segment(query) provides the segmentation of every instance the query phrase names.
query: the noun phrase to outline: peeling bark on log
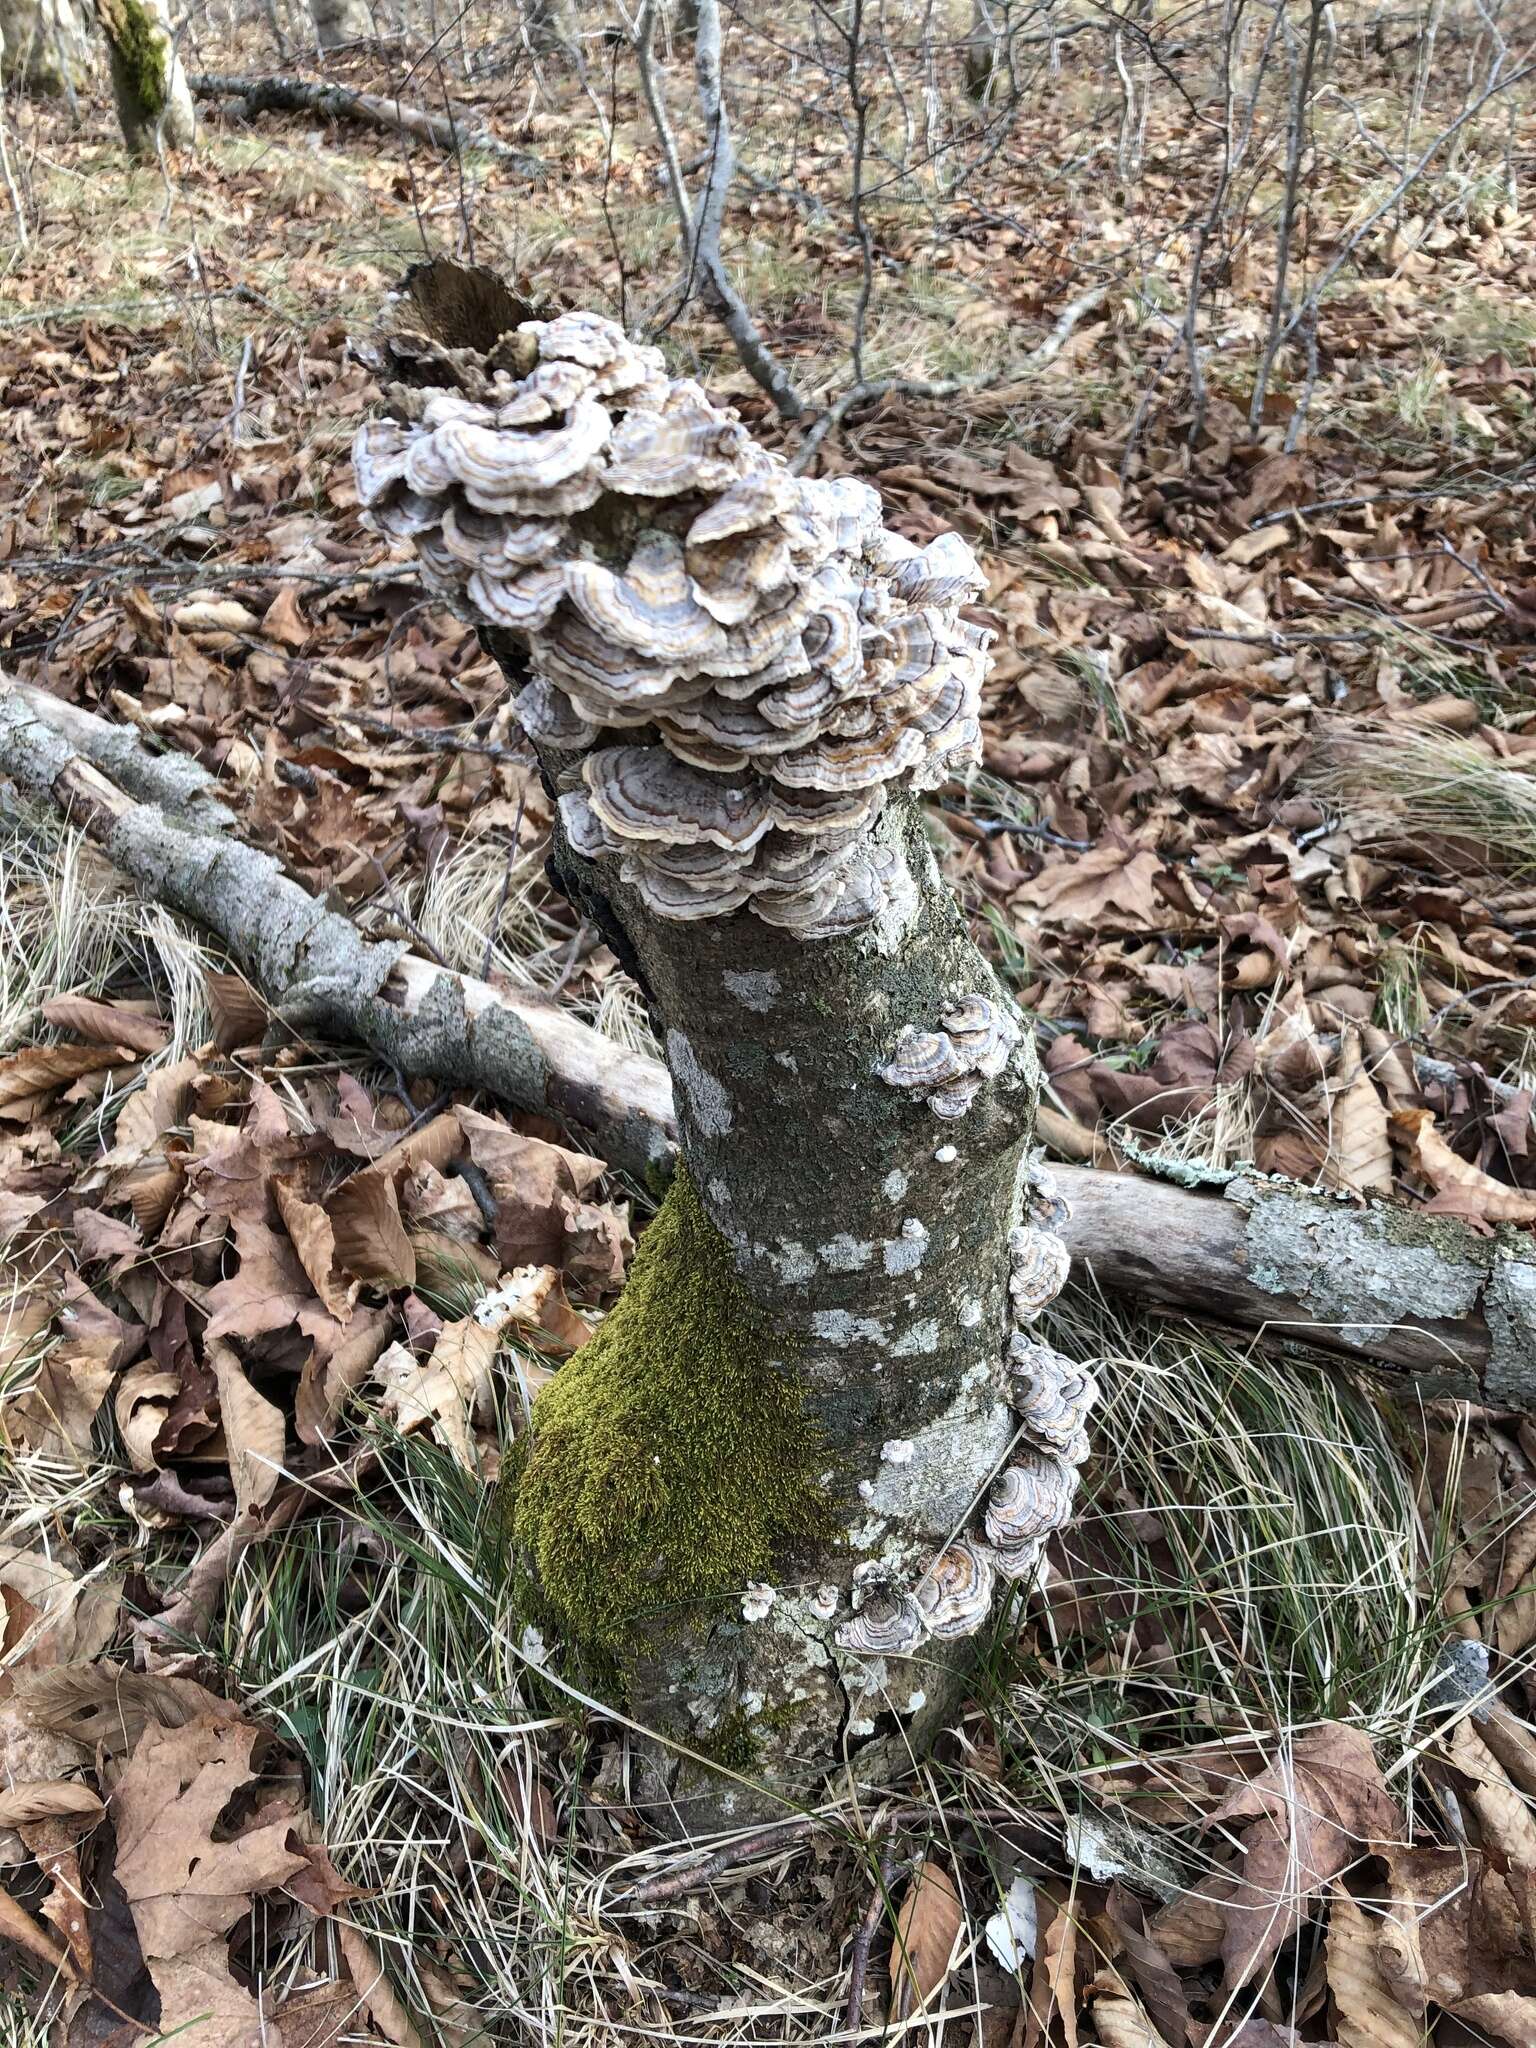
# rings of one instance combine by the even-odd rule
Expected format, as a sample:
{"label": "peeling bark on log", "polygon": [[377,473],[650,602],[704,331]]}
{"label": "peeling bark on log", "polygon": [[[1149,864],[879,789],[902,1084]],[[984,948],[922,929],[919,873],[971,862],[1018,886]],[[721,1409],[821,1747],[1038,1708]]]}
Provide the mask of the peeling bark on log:
{"label": "peeling bark on log", "polygon": [[242,76],[223,74],[194,74],[189,81],[193,95],[200,101],[239,102],[247,118],[263,113],[317,114],[429,143],[450,155],[471,149],[491,155],[529,177],[543,176],[546,167],[540,158],[504,142],[472,123],[407,104],[390,97],[291,76]]}
{"label": "peeling bark on log", "polygon": [[[185,755],[153,756],[122,730],[20,683],[0,693],[0,772],[64,810],[149,896],[194,918],[221,938],[284,1022],[361,1041],[405,1072],[458,1086],[485,1087],[517,1105],[571,1120],[594,1134],[611,1160],[643,1179],[666,1174],[674,1142],[670,1084],[656,1062],[627,1053],[552,1004],[443,969],[394,942],[372,941],[285,875],[275,860],[229,836],[213,780]],[[128,794],[95,765],[95,755],[134,787]]]}
{"label": "peeling bark on log", "polygon": [[1383,1204],[1368,1207],[1257,1177],[1235,1176],[1220,1194],[1195,1193],[1137,1175],[1107,1173],[1084,1167],[1057,1167],[1055,1175],[1074,1213],[1062,1232],[1080,1269],[1110,1291],[1258,1333],[1268,1343],[1314,1350],[1410,1377],[1416,1395],[1459,1394],[1522,1410],[1536,1408],[1536,1246],[1529,1234],[1506,1227],[1485,1238],[1455,1220]]}

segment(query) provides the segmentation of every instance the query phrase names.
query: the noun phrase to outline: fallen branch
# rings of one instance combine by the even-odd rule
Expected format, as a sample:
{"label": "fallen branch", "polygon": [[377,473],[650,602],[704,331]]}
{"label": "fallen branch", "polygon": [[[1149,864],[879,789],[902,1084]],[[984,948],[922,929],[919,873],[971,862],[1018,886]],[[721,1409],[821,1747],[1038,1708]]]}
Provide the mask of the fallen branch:
{"label": "fallen branch", "polygon": [[1269,1344],[1296,1345],[1413,1376],[1415,1393],[1469,1395],[1514,1408],[1536,1408],[1536,1243],[1510,1230],[1482,1238],[1454,1219],[1383,1204],[1361,1209],[1350,1201],[1256,1178],[1234,1177],[1220,1194],[1196,1193],[1142,1176],[1063,1166],[1052,1168],[1074,1213],[1061,1231],[1075,1262],[1105,1288],[1203,1319],[1254,1330]]}
{"label": "fallen branch", "polygon": [[[593,1132],[616,1162],[639,1174],[668,1164],[676,1137],[670,1078],[658,1062],[623,1050],[555,1005],[452,972],[391,943],[371,941],[289,879],[271,858],[230,837],[216,781],[184,754],[154,755],[136,735],[24,684],[0,686],[0,770],[69,813],[143,889],[216,931],[283,1019],[323,1027],[377,1049],[404,1073],[490,1091],[519,1107],[560,1115]],[[1415,1393],[1467,1393],[1504,1406],[1536,1409],[1536,1244],[1508,1229],[1485,1239],[1454,1220],[1381,1204],[1370,1208],[1258,1178],[1233,1178],[1220,1194],[1194,1192],[1143,1176],[1061,1165],[1054,1169],[1073,1214],[1060,1231],[1080,1272],[1111,1292],[1256,1334],[1270,1346],[1306,1348],[1411,1378]]]}
{"label": "fallen branch", "polygon": [[[642,1178],[669,1163],[675,1134],[669,1078],[659,1063],[627,1052],[551,1003],[425,961],[397,942],[369,941],[348,918],[328,909],[284,873],[276,861],[213,825],[213,780],[185,757],[154,756],[114,726],[25,684],[0,683],[0,771],[61,809],[149,896],[190,916],[218,935],[284,1023],[365,1043],[403,1073],[465,1087],[483,1087],[520,1107],[568,1119],[595,1135],[611,1161]],[[138,799],[96,766],[99,758],[136,786]]]}
{"label": "fallen branch", "polygon": [[195,74],[188,80],[195,98],[207,101],[238,101],[246,118],[269,112],[296,114],[314,113],[427,142],[451,155],[472,149],[491,155],[529,177],[543,176],[547,168],[542,160],[449,113],[437,113],[403,103],[399,99],[292,76],[240,76],[225,74]]}
{"label": "fallen branch", "polygon": [[984,391],[1006,381],[1012,383],[1038,374],[1058,356],[1083,318],[1102,304],[1109,291],[1108,285],[1097,285],[1066,304],[1046,338],[1017,365],[982,377],[928,380],[897,375],[855,383],[816,419],[797,449],[791,465],[796,474],[804,473],[824,440],[856,409],[892,394],[931,401]]}

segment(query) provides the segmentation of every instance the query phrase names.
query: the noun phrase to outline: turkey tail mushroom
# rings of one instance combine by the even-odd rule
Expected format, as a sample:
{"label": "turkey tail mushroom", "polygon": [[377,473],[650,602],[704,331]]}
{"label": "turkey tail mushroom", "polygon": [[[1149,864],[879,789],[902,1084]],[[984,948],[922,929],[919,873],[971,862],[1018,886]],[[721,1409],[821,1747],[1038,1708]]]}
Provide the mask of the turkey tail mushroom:
{"label": "turkey tail mushroom", "polygon": [[[856,479],[800,480],[689,379],[668,380],[661,356],[597,315],[573,312],[516,326],[483,358],[400,342],[379,356],[395,417],[371,420],[358,432],[353,461],[366,518],[381,532],[414,541],[426,582],[472,617],[524,640],[533,677],[517,705],[534,742],[562,754],[584,752],[581,789],[563,800],[569,840],[587,858],[614,858],[656,916],[688,921],[743,908],[808,940],[860,930],[900,907],[901,875],[869,838],[890,788],[931,788],[977,753],[985,634],[961,616],[984,585],[974,554],[952,533],[920,548],[882,526],[878,495]],[[956,1014],[957,1069],[930,1089],[940,1113],[959,1115],[1009,1046],[983,998],[963,998]],[[677,849],[707,841],[744,858],[697,875],[676,865]],[[646,734],[631,744],[600,744],[627,729]]]}

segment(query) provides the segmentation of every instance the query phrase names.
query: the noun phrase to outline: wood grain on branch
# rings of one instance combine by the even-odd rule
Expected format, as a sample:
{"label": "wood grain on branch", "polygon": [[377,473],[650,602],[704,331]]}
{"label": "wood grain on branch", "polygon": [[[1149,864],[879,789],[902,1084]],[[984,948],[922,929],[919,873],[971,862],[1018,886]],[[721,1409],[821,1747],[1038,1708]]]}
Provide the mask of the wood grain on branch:
{"label": "wood grain on branch", "polygon": [[212,779],[185,757],[155,756],[112,725],[26,684],[0,682],[0,772],[65,812],[149,896],[196,920],[219,937],[284,1023],[362,1042],[405,1073],[457,1086],[486,1088],[518,1106],[566,1119],[594,1135],[610,1160],[641,1177],[670,1161],[674,1132],[670,1081],[660,1064],[625,1051],[549,1001],[491,984],[422,959],[397,942],[371,940],[287,876],[273,857],[246,845],[220,826]]}

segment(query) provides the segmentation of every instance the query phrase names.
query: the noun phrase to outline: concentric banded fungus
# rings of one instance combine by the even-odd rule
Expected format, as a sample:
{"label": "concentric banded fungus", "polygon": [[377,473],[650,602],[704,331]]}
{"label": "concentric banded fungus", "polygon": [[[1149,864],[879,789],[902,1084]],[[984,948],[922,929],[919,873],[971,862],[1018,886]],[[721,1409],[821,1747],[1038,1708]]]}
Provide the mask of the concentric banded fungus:
{"label": "concentric banded fungus", "polygon": [[1048,1231],[1026,1224],[1009,1233],[1010,1269],[1009,1289],[1016,1320],[1029,1323],[1061,1292],[1070,1271],[1070,1255],[1064,1241]]}
{"label": "concentric banded fungus", "polygon": [[991,1553],[970,1539],[962,1537],[951,1543],[933,1560],[915,1588],[914,1597],[928,1634],[947,1640],[971,1634],[983,1624],[992,1606],[995,1581]]}
{"label": "concentric banded fungus", "polygon": [[934,1113],[949,1120],[963,1116],[985,1081],[1000,1075],[1021,1038],[1018,1026],[999,1004],[980,993],[961,996],[942,1014],[942,1028],[930,1033],[906,1026],[897,1042],[892,1059],[878,1071],[888,1084],[922,1095]]}
{"label": "concentric banded fungus", "polygon": [[1099,1392],[1093,1374],[1044,1343],[1037,1343],[1018,1331],[1011,1337],[1009,1349],[1010,1401],[1030,1437],[1068,1462],[1079,1463],[1086,1454],[1085,1422]]}
{"label": "concentric banded fungus", "polygon": [[[692,381],[665,379],[661,357],[591,313],[520,325],[486,359],[458,350],[437,369],[429,347],[402,351],[416,383],[390,393],[398,416],[365,424],[353,451],[359,494],[377,529],[414,542],[426,581],[472,615],[526,641],[535,680],[518,699],[529,733],[542,748],[586,753],[583,790],[566,799],[568,840],[589,858],[622,857],[624,873],[658,916],[691,919],[746,907],[808,939],[855,931],[886,913],[906,871],[866,841],[892,787],[931,788],[976,752],[985,636],[960,615],[983,585],[973,554],[954,534],[919,548],[882,527],[878,495],[855,479],[798,480]],[[1002,1019],[966,1015],[958,1071],[931,1084],[940,1114],[961,1115],[982,1078],[1007,1060]],[[667,862],[668,850],[706,836],[745,854],[764,841],[764,853],[700,885]],[[799,871],[782,857],[782,834],[812,843]],[[605,734],[645,729],[637,745],[602,745]],[[583,802],[602,829],[583,829]]]}
{"label": "concentric banded fungus", "polygon": [[908,1655],[918,1648],[928,1633],[915,1597],[878,1568],[861,1567],[855,1572],[853,1585],[854,1615],[837,1629],[835,1639],[840,1648],[871,1655]]}
{"label": "concentric banded fungus", "polygon": [[1075,1470],[1053,1457],[1041,1456],[1010,1465],[992,1482],[985,1514],[987,1539],[1005,1561],[1024,1546],[1033,1545],[1068,1523],[1077,1482]]}
{"label": "concentric banded fungus", "polygon": [[1069,1204],[1060,1191],[1055,1175],[1043,1163],[1035,1162],[1028,1169],[1025,1207],[1031,1222],[1041,1229],[1058,1232],[1070,1221],[1072,1212]]}

